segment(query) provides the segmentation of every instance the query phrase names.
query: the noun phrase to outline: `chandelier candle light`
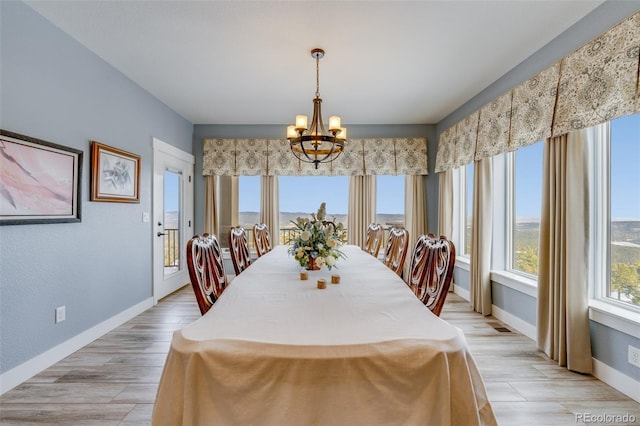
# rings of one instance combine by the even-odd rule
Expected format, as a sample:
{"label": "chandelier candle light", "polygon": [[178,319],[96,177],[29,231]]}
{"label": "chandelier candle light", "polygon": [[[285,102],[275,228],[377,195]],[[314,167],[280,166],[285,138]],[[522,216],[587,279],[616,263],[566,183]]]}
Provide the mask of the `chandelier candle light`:
{"label": "chandelier candle light", "polygon": [[311,126],[308,127],[308,117],[304,115],[296,115],[295,124],[287,127],[287,138],[290,143],[290,147],[295,156],[302,161],[314,164],[315,168],[318,168],[319,163],[332,161],[336,159],[344,149],[347,133],[346,127],[341,127],[341,117],[332,115],[329,119],[329,133],[326,132],[322,119],[321,106],[322,100],[319,93],[319,61],[325,54],[324,50],[315,47],[311,52],[311,56],[316,60],[316,92],[313,101],[314,106]]}

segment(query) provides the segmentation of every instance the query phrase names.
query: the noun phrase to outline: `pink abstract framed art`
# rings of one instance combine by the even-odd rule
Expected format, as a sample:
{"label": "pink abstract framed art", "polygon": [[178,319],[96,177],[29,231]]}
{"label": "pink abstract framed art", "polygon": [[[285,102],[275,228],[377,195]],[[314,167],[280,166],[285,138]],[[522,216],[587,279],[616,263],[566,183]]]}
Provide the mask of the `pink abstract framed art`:
{"label": "pink abstract framed art", "polygon": [[73,222],[81,222],[81,180],[83,156],[82,151],[5,130],[0,130],[0,225]]}

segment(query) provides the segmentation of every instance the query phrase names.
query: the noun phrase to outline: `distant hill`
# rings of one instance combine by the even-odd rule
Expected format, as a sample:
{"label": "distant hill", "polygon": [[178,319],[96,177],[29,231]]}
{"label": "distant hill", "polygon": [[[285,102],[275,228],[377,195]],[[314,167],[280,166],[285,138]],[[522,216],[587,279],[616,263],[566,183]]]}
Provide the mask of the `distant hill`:
{"label": "distant hill", "polygon": [[[294,226],[290,222],[295,220],[299,217],[311,219],[310,212],[281,212],[280,228],[290,228]],[[376,221],[384,225],[392,225],[400,223],[404,223],[404,215],[390,214],[379,214]],[[251,225],[251,226],[259,221],[259,212],[240,212],[239,217],[240,223],[246,228]],[[347,214],[334,214],[328,213],[327,218],[336,222],[341,222],[347,227]]]}

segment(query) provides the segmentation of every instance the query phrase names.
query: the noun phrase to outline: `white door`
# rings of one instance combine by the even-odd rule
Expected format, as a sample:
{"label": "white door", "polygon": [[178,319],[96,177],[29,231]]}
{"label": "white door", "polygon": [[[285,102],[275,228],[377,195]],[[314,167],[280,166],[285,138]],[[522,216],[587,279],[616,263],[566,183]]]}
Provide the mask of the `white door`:
{"label": "white door", "polygon": [[193,181],[194,159],[192,155],[154,138],[153,143],[154,154],[153,177],[153,289],[154,303],[158,303],[160,299],[182,287],[189,282],[185,251],[187,240],[193,236]]}

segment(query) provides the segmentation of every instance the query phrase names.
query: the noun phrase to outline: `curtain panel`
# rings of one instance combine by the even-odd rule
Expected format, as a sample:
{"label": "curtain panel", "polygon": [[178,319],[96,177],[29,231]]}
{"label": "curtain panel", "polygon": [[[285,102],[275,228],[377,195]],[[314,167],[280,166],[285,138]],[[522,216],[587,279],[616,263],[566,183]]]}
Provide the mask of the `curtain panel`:
{"label": "curtain panel", "polygon": [[376,180],[374,176],[351,176],[349,179],[349,196],[347,224],[348,234],[348,244],[352,244],[363,248],[366,237],[366,231],[369,224],[375,222],[376,194]]}
{"label": "curtain panel", "polygon": [[272,248],[279,244],[279,231],[280,227],[279,220],[279,201],[278,176],[261,176],[260,181],[260,211],[259,222],[267,225],[270,233]]}
{"label": "curtain panel", "polygon": [[248,176],[252,175],[269,176],[328,176],[332,175],[351,176],[396,175],[428,175],[427,140],[424,138],[365,138],[348,140],[343,153],[334,161],[323,163],[316,169],[313,164],[300,161],[291,152],[287,139],[218,139],[208,138],[203,140],[203,176]]}
{"label": "curtain panel", "polygon": [[204,222],[204,233],[208,233],[218,237],[219,227],[219,220],[217,208],[218,208],[218,184],[219,176],[210,175],[205,177],[205,189]]}
{"label": "curtain panel", "polygon": [[[640,12],[637,12],[600,36],[591,41],[548,68],[482,107],[442,133],[439,138],[436,160],[436,173],[450,170],[480,159],[518,149],[550,137],[593,126],[618,117],[640,111]],[[472,122],[479,113],[480,119],[474,136]]]}
{"label": "curtain panel", "polygon": [[428,223],[427,222],[427,205],[426,184],[423,176],[419,176],[405,175],[405,226],[409,233],[409,241],[407,257],[403,269],[403,276],[408,278],[411,264],[411,256],[414,249],[415,243],[420,235],[427,234]]}
{"label": "curtain panel", "polygon": [[588,303],[589,239],[588,234],[589,216],[588,153],[587,130],[582,130],[546,140],[544,151],[543,195],[540,226],[537,321],[537,346],[560,365],[582,373],[592,373],[592,360],[590,340]]}
{"label": "curtain panel", "polygon": [[492,302],[490,272],[491,267],[493,208],[492,174],[492,158],[485,158],[474,163],[473,203],[471,237],[470,282],[470,302],[474,310],[485,316],[491,315],[492,310]]}

